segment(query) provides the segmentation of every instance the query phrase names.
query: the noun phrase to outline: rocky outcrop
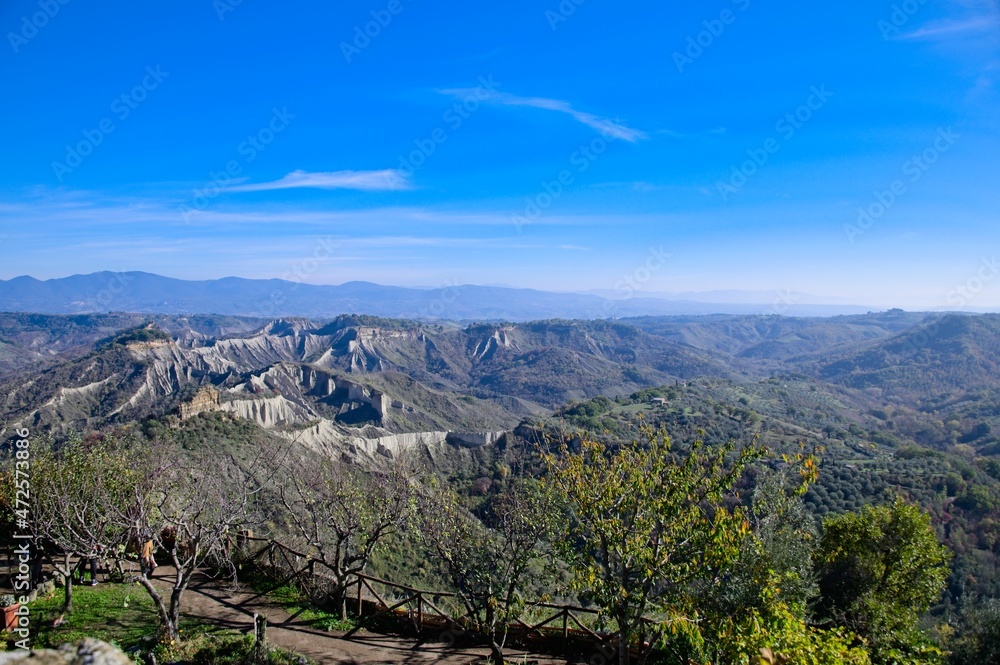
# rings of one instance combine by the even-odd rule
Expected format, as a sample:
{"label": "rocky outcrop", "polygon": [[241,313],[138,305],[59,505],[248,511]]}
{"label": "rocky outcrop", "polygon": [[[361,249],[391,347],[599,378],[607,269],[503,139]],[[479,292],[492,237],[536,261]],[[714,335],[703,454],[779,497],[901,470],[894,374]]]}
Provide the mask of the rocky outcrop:
{"label": "rocky outcrop", "polygon": [[170,346],[175,343],[171,340],[152,340],[148,341],[131,341],[126,343],[125,348],[137,355],[142,355],[146,352],[157,348]]}
{"label": "rocky outcrop", "polygon": [[218,410],[220,407],[220,397],[218,391],[208,385],[200,389],[190,401],[183,403],[179,406],[179,413],[182,421],[193,417],[201,413]]}
{"label": "rocky outcrop", "polygon": [[447,438],[447,442],[451,444],[469,448],[477,448],[494,444],[502,438],[507,432],[481,432],[469,433],[449,432]]}
{"label": "rocky outcrop", "polygon": [[220,405],[219,409],[247,420],[252,420],[262,427],[270,429],[286,428],[295,425],[309,422],[317,418],[316,414],[306,408],[280,395],[272,397],[261,397],[246,399],[239,399],[228,401]]}
{"label": "rocky outcrop", "polygon": [[306,428],[283,432],[283,436],[333,458],[346,456],[356,460],[387,458],[392,459],[405,452],[420,449],[431,451],[447,446],[471,449],[492,445],[505,436],[505,431],[464,433],[459,432],[437,431],[402,433],[391,433],[383,429],[373,427],[367,428],[358,435],[328,420],[321,420]]}
{"label": "rocky outcrop", "polygon": [[[369,406],[377,413],[378,421],[382,420],[393,403],[393,399],[376,389],[334,375],[322,369],[309,365],[298,365],[290,363],[280,363],[251,376],[243,383],[229,390],[230,394],[239,398],[245,395],[266,396],[289,396],[294,403],[300,407],[296,412],[305,417],[297,417],[286,422],[290,424],[300,424],[317,419],[313,408],[306,406],[312,399],[318,399],[330,406],[342,406],[345,412],[363,406]],[[401,401],[397,400],[399,410],[404,408]],[[235,412],[236,407],[226,407]]]}
{"label": "rocky outcrop", "polygon": [[[602,391],[629,390],[660,375],[656,370],[645,371],[641,379],[619,375],[614,349],[633,345],[632,333],[570,324],[518,326],[481,325],[462,330],[445,327],[395,324],[379,327],[347,319],[323,325],[297,319],[277,320],[252,333],[239,332],[231,337],[204,338],[190,335],[180,344],[166,340],[111,345],[23,382],[0,386],[0,419],[15,426],[26,421],[38,428],[99,428],[111,421],[162,416],[165,405],[177,405],[177,396],[201,386],[213,386],[221,396],[206,392],[178,409],[184,420],[204,411],[226,410],[263,426],[299,430],[325,418],[341,428],[372,423],[391,433],[452,430],[452,445],[474,447],[494,442],[497,435],[479,436],[476,432],[513,427],[522,416],[543,410],[547,404],[564,403],[567,395],[586,396],[599,387]],[[561,379],[552,387],[546,378],[565,366],[578,367],[583,383],[566,388]],[[663,350],[651,340],[644,354],[661,359]],[[539,405],[520,397],[527,389]],[[542,378],[532,378],[537,365]]]}
{"label": "rocky outcrop", "polygon": [[85,638],[74,643],[65,644],[56,649],[26,650],[4,653],[0,653],[0,665],[28,664],[35,665],[134,665],[132,660],[117,648],[102,641],[91,638]]}
{"label": "rocky outcrop", "polygon": [[491,359],[500,348],[511,348],[516,346],[507,334],[515,329],[513,327],[499,328],[490,336],[478,342],[473,353],[474,357],[479,361],[486,361]]}

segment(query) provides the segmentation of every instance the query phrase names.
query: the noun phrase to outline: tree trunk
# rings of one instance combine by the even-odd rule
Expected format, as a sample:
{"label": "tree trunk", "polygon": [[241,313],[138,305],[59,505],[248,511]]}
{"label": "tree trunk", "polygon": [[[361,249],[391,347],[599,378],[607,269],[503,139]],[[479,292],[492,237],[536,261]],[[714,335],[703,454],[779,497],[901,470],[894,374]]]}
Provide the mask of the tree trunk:
{"label": "tree trunk", "polygon": [[72,577],[72,573],[71,573],[64,576],[65,583],[64,590],[64,602],[62,610],[63,615],[72,612],[72,590],[73,586]]}
{"label": "tree trunk", "polygon": [[171,617],[171,613],[168,609],[161,595],[149,579],[145,576],[139,576],[137,580],[142,587],[147,591],[153,601],[160,619],[161,629],[165,637],[170,640],[175,640],[179,639],[179,633],[177,629],[177,624],[172,621]]}
{"label": "tree trunk", "polygon": [[619,615],[617,619],[619,631],[618,632],[618,661],[619,665],[629,665],[630,661],[629,639],[630,631],[630,627],[628,619],[624,615]]}
{"label": "tree trunk", "polygon": [[335,604],[338,609],[341,621],[347,621],[347,598],[348,594],[346,586],[346,583],[338,582],[335,592]]}
{"label": "tree trunk", "polygon": [[170,613],[170,622],[173,629],[175,630],[179,627],[180,611],[180,593],[175,592],[171,594]]}
{"label": "tree trunk", "polygon": [[169,611],[171,623],[175,631],[179,627],[179,623],[181,611],[181,605],[182,597],[187,586],[188,578],[185,577],[171,592]]}
{"label": "tree trunk", "polygon": [[65,566],[61,569],[57,568],[57,572],[63,576],[64,580],[64,602],[62,610],[63,615],[72,612],[72,581],[73,571],[70,554],[64,554]]}
{"label": "tree trunk", "polygon": [[504,648],[507,626],[502,624],[502,619],[498,614],[496,609],[488,599],[484,599],[485,611],[485,616],[483,624],[480,628],[480,634],[488,640],[491,656],[491,660],[497,665],[503,665],[505,661],[504,658]]}

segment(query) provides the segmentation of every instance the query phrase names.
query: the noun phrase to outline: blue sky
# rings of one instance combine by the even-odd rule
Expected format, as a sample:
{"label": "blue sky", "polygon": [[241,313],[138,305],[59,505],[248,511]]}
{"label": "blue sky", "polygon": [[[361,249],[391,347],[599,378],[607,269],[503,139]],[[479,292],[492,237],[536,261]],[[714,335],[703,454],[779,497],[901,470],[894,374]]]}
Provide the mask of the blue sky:
{"label": "blue sky", "polygon": [[[501,284],[567,291],[608,290],[638,271],[640,291],[790,290],[878,306],[999,308],[1000,200],[1000,5],[994,0],[810,3],[727,0],[692,3],[513,0],[504,3],[377,0],[282,5],[253,0],[182,0],[166,3],[13,0],[0,4],[0,122],[0,279],[25,274],[46,278],[103,270],[144,270],[181,278],[288,277],[322,284],[362,279],[396,285]],[[656,271],[644,271],[651,253],[671,255]]]}

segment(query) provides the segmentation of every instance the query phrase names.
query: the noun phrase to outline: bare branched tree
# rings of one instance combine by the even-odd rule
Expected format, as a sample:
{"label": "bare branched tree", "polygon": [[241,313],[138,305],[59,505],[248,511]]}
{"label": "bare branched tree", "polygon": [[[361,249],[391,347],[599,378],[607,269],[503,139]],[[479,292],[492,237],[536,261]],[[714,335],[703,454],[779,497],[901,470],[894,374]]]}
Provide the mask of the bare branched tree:
{"label": "bare branched tree", "polygon": [[110,436],[100,440],[81,441],[77,437],[56,450],[51,447],[35,455],[31,494],[31,526],[38,542],[56,550],[52,563],[56,573],[64,582],[65,596],[63,613],[72,612],[72,602],[74,559],[80,557],[109,559],[118,562],[124,555],[129,535],[127,527],[115,518],[128,498],[128,486],[140,454],[132,442]]}
{"label": "bare branched tree", "polygon": [[235,579],[236,569],[231,557],[231,542],[239,531],[253,527],[261,521],[257,498],[267,479],[268,460],[262,456],[243,464],[232,458],[208,457],[185,463],[159,463],[150,455],[139,470],[131,486],[132,498],[117,515],[118,522],[129,529],[133,543],[151,542],[167,553],[173,572],[168,575],[171,584],[167,598],[145,573],[136,580],[148,593],[156,607],[165,639],[179,641],[179,622],[184,594],[196,573],[203,567]]}
{"label": "bare branched tree", "polygon": [[553,509],[545,487],[534,481],[521,478],[509,478],[499,490],[495,491],[475,514],[467,510],[454,492],[431,481],[420,499],[420,530],[425,542],[436,555],[441,568],[456,589],[474,629],[487,640],[494,663],[503,664],[509,625],[524,611],[523,590],[531,564],[545,553],[546,542],[553,531]]}
{"label": "bare branched tree", "polygon": [[339,461],[318,461],[302,459],[290,464],[287,478],[280,486],[280,495],[295,539],[331,573],[334,599],[342,619],[347,617],[347,590],[357,574],[364,572],[375,553],[388,537],[401,531],[407,524],[412,511],[412,495],[405,462],[394,462],[379,470],[368,470]]}

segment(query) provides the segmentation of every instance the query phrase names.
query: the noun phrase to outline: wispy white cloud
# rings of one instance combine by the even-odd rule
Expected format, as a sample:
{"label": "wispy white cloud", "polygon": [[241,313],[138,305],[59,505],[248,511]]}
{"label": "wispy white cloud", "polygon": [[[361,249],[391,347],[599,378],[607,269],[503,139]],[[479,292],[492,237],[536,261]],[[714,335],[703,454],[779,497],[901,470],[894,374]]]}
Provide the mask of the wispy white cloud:
{"label": "wispy white cloud", "polygon": [[388,191],[411,190],[413,186],[407,175],[397,169],[361,171],[348,170],[332,172],[310,172],[296,170],[280,179],[271,182],[243,184],[227,188],[227,191],[238,192],[248,192],[303,188],[326,189],[345,189],[367,191]]}
{"label": "wispy white cloud", "polygon": [[441,94],[448,94],[464,100],[474,96],[478,99],[508,106],[524,106],[562,113],[568,115],[577,121],[609,136],[631,142],[647,138],[647,134],[643,131],[631,128],[620,122],[576,109],[567,101],[540,97],[525,97],[493,91],[486,91],[482,88],[441,89]]}
{"label": "wispy white cloud", "polygon": [[[123,228],[158,228],[170,233],[201,234],[207,230],[278,226],[286,230],[294,228],[304,230],[333,226],[370,231],[389,228],[480,227],[511,227],[510,213],[506,210],[461,210],[430,207],[405,207],[383,206],[357,209],[323,205],[305,206],[296,203],[240,204],[230,201],[202,211],[194,211],[186,218],[178,209],[176,199],[162,198],[125,197],[104,191],[72,190],[37,190],[26,196],[0,196],[0,217],[15,221],[18,235],[33,235],[36,229],[60,229],[60,233],[79,233],[89,235],[98,232],[112,234],[128,233]],[[537,226],[601,226],[618,219],[621,215],[563,215],[551,214],[535,221]],[[3,229],[13,236],[14,231]]]}
{"label": "wispy white cloud", "polygon": [[983,31],[1000,27],[1000,19],[995,15],[985,15],[963,20],[948,20],[932,22],[914,31],[900,35],[898,39],[938,39],[966,33]]}
{"label": "wispy white cloud", "polygon": [[621,189],[642,193],[648,193],[670,189],[667,186],[643,181],[613,181],[609,182],[598,183],[593,186],[594,189]]}

